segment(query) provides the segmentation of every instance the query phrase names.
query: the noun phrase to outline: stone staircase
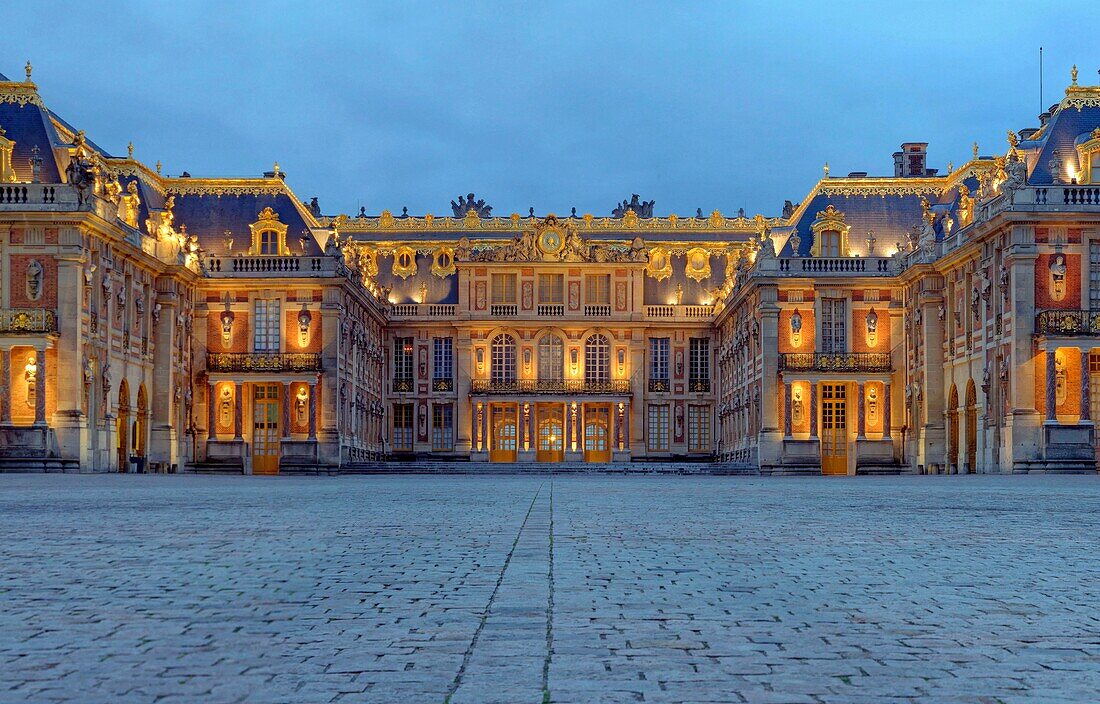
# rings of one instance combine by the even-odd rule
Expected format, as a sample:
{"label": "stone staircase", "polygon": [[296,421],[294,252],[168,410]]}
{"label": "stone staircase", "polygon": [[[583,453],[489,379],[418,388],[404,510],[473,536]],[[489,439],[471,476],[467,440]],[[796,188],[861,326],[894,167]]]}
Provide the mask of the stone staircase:
{"label": "stone staircase", "polygon": [[[548,474],[632,474],[747,476],[755,476],[759,473],[753,466],[725,463],[668,462],[558,463],[497,463],[460,461],[418,460],[359,463],[346,465],[332,473],[341,474],[495,474],[499,475]],[[323,469],[315,473],[329,473]]]}
{"label": "stone staircase", "polygon": [[1041,460],[1026,460],[1016,462],[1013,467],[1013,474],[1098,474],[1097,462],[1078,459],[1043,459]]}
{"label": "stone staircase", "polygon": [[55,457],[0,457],[0,474],[7,473],[78,473],[80,469],[79,462],[75,460],[68,460]]}

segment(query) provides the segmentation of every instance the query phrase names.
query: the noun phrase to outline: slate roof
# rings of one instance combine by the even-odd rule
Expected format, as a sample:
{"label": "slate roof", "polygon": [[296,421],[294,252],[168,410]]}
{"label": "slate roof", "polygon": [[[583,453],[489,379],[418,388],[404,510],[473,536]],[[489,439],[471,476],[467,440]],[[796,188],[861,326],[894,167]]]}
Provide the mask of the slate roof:
{"label": "slate roof", "polygon": [[[897,240],[904,241],[912,227],[919,224],[922,212],[919,195],[892,196],[864,195],[845,196],[818,193],[803,210],[794,228],[800,237],[799,256],[809,256],[813,243],[812,225],[818,214],[831,204],[844,215],[846,224],[850,226],[849,240],[854,243],[861,243],[869,230],[874,232],[880,249],[884,252]],[[791,246],[788,239],[779,255],[791,256]]]}
{"label": "slate roof", "polygon": [[0,103],[0,125],[6,132],[6,138],[16,142],[13,154],[12,165],[20,181],[32,181],[32,170],[31,161],[33,148],[37,146],[42,160],[41,181],[49,183],[57,183],[62,180],[53,151],[53,146],[58,143],[56,132],[42,108],[30,103],[21,106],[12,102]]}
{"label": "slate roof", "polygon": [[[288,226],[287,245],[295,254],[299,252],[298,241],[309,226],[301,214],[292,195],[287,193],[274,194],[208,195],[175,195],[175,222],[186,226],[189,234],[197,236],[201,246],[209,252],[220,253],[224,250],[223,233],[227,230],[231,231],[234,242],[234,250],[239,251],[247,247],[250,240],[251,232],[248,226],[257,221],[258,215],[265,207],[271,207],[279,216],[280,221]],[[320,254],[322,249],[310,234],[306,254]]]}
{"label": "slate roof", "polygon": [[1054,183],[1049,167],[1049,163],[1055,152],[1059,153],[1063,163],[1075,169],[1079,168],[1075,143],[1080,135],[1089,133],[1100,125],[1100,108],[1088,107],[1081,109],[1068,107],[1057,110],[1051,118],[1051,122],[1040,138],[1042,145],[1029,178],[1029,183],[1041,185]]}

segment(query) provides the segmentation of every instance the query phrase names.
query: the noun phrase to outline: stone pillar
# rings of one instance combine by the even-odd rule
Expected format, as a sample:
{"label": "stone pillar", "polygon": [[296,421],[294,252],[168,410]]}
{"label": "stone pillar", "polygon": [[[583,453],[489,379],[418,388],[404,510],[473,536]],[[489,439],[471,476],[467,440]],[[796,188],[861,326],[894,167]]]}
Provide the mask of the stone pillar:
{"label": "stone pillar", "polygon": [[810,436],[812,440],[818,438],[818,408],[817,389],[818,383],[815,381],[810,383]]}
{"label": "stone pillar", "polygon": [[563,441],[563,453],[568,453],[572,451],[573,425],[571,405],[572,404],[566,403],[564,413],[564,423],[565,435]]}
{"label": "stone pillar", "polygon": [[865,438],[865,427],[866,423],[865,406],[865,386],[863,382],[857,382],[857,439],[861,440]]}
{"label": "stone pillar", "polygon": [[5,347],[0,352],[0,387],[0,424],[11,425],[11,391],[12,389],[10,367],[10,361],[11,353],[10,348]]}
{"label": "stone pillar", "polygon": [[234,412],[234,440],[239,441],[243,440],[243,384],[239,382],[235,384],[235,390],[234,401],[235,405]]}
{"label": "stone pillar", "polygon": [[789,440],[792,436],[792,384],[789,382],[784,382],[784,438]]}
{"label": "stone pillar", "polygon": [[[85,292],[83,266],[84,262],[83,237],[76,225],[60,227],[58,233],[59,255],[57,259],[57,293],[56,322],[58,334],[55,344],[56,368],[53,377],[55,412],[50,422],[53,427],[61,457],[79,460],[81,471],[90,471],[93,467],[92,445],[88,420],[83,407],[84,392],[83,369],[85,337],[81,330],[83,297]],[[44,373],[40,378],[46,380]]]}
{"label": "stone pillar", "polygon": [[[180,429],[173,420],[173,400],[175,396],[176,375],[173,365],[173,353],[176,337],[176,322],[179,311],[178,296],[174,291],[175,281],[158,279],[156,286],[167,290],[156,292],[148,306],[155,310],[157,305],[161,307],[150,335],[153,347],[152,394],[149,400],[152,413],[151,424],[150,462],[178,463],[178,441]],[[183,379],[186,385],[190,380]]]}
{"label": "stone pillar", "polygon": [[479,411],[476,403],[471,403],[473,412],[470,415],[471,427],[472,451],[482,451],[481,420]]}
{"label": "stone pillar", "polygon": [[290,439],[291,435],[291,418],[290,409],[292,401],[291,386],[290,382],[282,382],[282,411],[281,418],[282,428],[281,437],[284,439]]}
{"label": "stone pillar", "polygon": [[207,428],[208,440],[216,440],[216,430],[217,426],[216,421],[216,384],[212,382],[208,384],[207,404],[208,408],[207,419]]}
{"label": "stone pillar", "polygon": [[1080,352],[1080,368],[1081,372],[1080,389],[1080,419],[1082,422],[1091,421],[1090,394],[1089,350],[1083,349]]}
{"label": "stone pillar", "polygon": [[47,365],[47,355],[45,347],[36,351],[37,374],[35,388],[35,417],[34,424],[37,426],[46,426],[46,387],[49,379]]}
{"label": "stone pillar", "polygon": [[[775,466],[780,463],[782,451],[782,432],[778,417],[779,409],[778,383],[779,379],[778,358],[778,320],[780,308],[777,304],[778,293],[775,285],[767,285],[760,288],[760,336],[761,384],[759,412],[757,418],[759,426],[758,461],[760,466]],[[751,416],[755,413],[754,400],[746,398],[746,402],[754,412],[750,414],[748,432],[752,433]]]}
{"label": "stone pillar", "polygon": [[1056,420],[1056,350],[1049,347],[1046,351],[1046,368],[1045,372],[1046,394],[1046,421],[1053,422]]}
{"label": "stone pillar", "polygon": [[456,429],[455,452],[460,454],[472,452],[476,447],[477,438],[476,427],[476,405],[471,401],[470,394],[471,379],[474,375],[472,347],[467,330],[464,338],[461,331],[454,341],[453,375],[455,391],[455,425]]}
{"label": "stone pillar", "polygon": [[318,382],[315,380],[309,383],[308,416],[308,438],[311,440],[317,440],[317,414],[318,406],[317,402]]}
{"label": "stone pillar", "polygon": [[883,439],[892,439],[892,432],[891,428],[892,416],[891,406],[892,402],[891,393],[891,384],[887,380],[884,384],[884,390],[882,402],[883,414]]}

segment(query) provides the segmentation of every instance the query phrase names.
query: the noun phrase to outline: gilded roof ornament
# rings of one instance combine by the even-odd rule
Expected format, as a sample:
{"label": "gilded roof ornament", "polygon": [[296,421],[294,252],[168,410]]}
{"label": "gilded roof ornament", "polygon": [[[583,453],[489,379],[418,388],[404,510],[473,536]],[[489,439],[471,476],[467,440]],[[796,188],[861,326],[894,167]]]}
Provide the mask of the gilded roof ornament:
{"label": "gilded roof ornament", "polygon": [[972,146],[972,151],[973,159],[976,160],[979,158],[979,144],[975,141]]}
{"label": "gilded roof ornament", "polygon": [[129,159],[133,159],[134,155],[134,144],[131,140],[127,145],[128,157]]}
{"label": "gilded roof ornament", "polygon": [[25,65],[26,83],[32,83],[32,75],[33,67],[31,61],[28,59]]}
{"label": "gilded roof ornament", "polygon": [[[1075,63],[1071,69],[1071,85],[1076,86],[1078,83],[1078,69]],[[28,81],[29,79],[29,70],[28,72]]]}

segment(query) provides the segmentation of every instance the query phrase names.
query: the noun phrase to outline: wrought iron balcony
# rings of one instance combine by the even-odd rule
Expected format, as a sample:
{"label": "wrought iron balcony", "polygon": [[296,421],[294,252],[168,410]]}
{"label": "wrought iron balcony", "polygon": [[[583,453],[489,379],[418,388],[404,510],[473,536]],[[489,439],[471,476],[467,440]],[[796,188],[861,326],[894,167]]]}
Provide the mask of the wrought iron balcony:
{"label": "wrought iron balcony", "polygon": [[207,353],[207,370],[211,372],[278,373],[322,372],[321,355],[316,353]]}
{"label": "wrought iron balcony", "polygon": [[711,388],[711,383],[709,379],[689,379],[688,388],[689,392],[709,392]]}
{"label": "wrought iron balcony", "polygon": [[648,390],[651,392],[670,392],[670,381],[666,378],[650,378],[648,385]]}
{"label": "wrought iron balcony", "polygon": [[582,380],[537,379],[530,380],[495,381],[487,380],[473,380],[471,384],[471,392],[475,394],[625,394],[630,392],[630,380],[586,381]]}
{"label": "wrought iron balcony", "polygon": [[394,378],[392,382],[392,389],[394,393],[408,393],[414,391],[415,386],[413,378]]}
{"label": "wrought iron balcony", "polygon": [[1036,332],[1040,334],[1058,336],[1095,336],[1100,335],[1100,312],[1081,310],[1048,310],[1038,313],[1036,323]]}
{"label": "wrought iron balcony", "polygon": [[779,357],[779,369],[790,371],[846,372],[889,372],[893,370],[890,353],[781,353]]}
{"label": "wrought iron balcony", "polygon": [[435,378],[432,382],[432,390],[438,392],[449,392],[454,390],[454,380],[451,378]]}
{"label": "wrought iron balcony", "polygon": [[43,309],[0,309],[0,333],[51,333],[57,331],[56,317],[53,310]]}

